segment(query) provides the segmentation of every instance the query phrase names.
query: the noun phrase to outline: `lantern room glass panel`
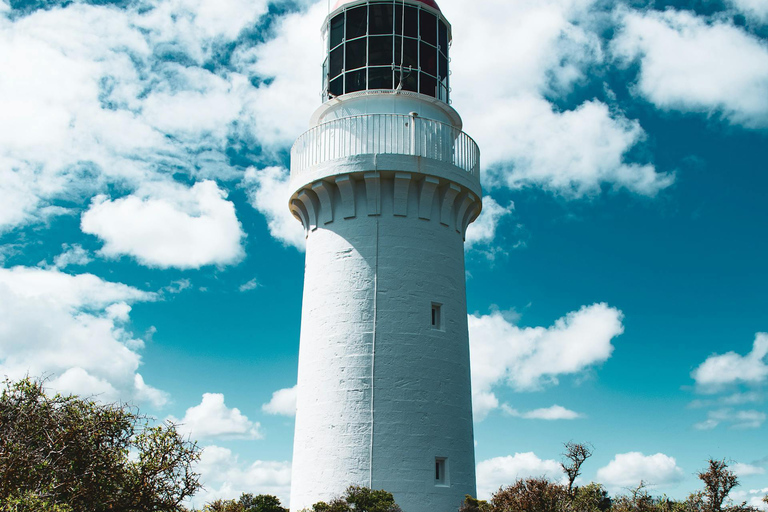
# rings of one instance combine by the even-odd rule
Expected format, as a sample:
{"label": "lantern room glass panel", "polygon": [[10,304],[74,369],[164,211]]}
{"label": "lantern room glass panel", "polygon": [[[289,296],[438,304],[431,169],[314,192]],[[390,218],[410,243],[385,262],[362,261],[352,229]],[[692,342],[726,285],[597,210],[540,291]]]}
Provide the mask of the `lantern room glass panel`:
{"label": "lantern room glass panel", "polygon": [[401,0],[370,0],[369,2],[350,6],[329,19],[326,26],[327,64],[324,68],[324,96],[326,100],[336,96],[367,90],[402,90],[427,95],[449,103],[449,28],[445,20],[437,13],[421,5],[404,4]]}

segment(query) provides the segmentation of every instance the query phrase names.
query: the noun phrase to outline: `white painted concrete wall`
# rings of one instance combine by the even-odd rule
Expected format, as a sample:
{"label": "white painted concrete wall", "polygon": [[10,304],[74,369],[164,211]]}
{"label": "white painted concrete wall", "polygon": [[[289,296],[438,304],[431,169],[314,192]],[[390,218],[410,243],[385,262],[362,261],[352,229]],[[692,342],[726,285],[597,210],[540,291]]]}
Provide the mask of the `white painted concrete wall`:
{"label": "white painted concrete wall", "polygon": [[[471,190],[444,178],[416,173],[360,172],[328,177],[299,187],[290,206],[308,230],[301,332],[297,408],[291,499],[292,512],[341,494],[350,484],[364,485],[392,492],[405,512],[456,512],[465,494],[476,494],[463,243],[464,230],[479,212],[480,200]],[[447,458],[448,480],[443,487],[435,481],[435,457]],[[431,304],[441,303],[441,330],[431,326]]]}

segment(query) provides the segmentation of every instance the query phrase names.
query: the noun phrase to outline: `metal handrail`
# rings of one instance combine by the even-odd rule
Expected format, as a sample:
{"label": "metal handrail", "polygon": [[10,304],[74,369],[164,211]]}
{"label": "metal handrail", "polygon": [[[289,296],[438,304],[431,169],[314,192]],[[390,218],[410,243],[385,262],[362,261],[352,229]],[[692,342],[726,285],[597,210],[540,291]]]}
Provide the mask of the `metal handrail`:
{"label": "metal handrail", "polygon": [[397,114],[363,114],[331,120],[313,127],[298,138],[291,149],[291,176],[297,176],[318,165],[335,160],[357,155],[385,154],[418,156],[451,164],[479,179],[479,148],[470,136],[448,124],[418,116]]}

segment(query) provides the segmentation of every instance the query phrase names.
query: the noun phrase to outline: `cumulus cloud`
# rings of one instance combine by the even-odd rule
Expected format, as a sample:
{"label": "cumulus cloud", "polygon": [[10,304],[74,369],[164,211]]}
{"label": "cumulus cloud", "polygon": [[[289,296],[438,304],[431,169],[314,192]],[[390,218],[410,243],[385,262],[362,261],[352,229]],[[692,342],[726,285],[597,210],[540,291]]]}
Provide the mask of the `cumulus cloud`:
{"label": "cumulus cloud", "polygon": [[138,371],[141,361],[139,351],[145,343],[127,330],[132,303],[156,300],[156,295],[119,283],[109,282],[90,274],[71,275],[52,269],[15,267],[11,269],[0,269],[0,374],[17,380],[25,375],[49,376],[48,386],[58,391],[96,397],[102,401],[131,400],[162,406],[167,400],[166,394],[146,384]]}
{"label": "cumulus cloud", "polygon": [[675,458],[659,453],[647,456],[639,452],[630,452],[622,454],[617,454],[611,462],[597,471],[597,480],[612,489],[637,487],[642,482],[651,485],[666,485],[678,483],[684,478],[684,471],[678,467]]}
{"label": "cumulus cloud", "polygon": [[548,385],[557,385],[559,376],[578,374],[607,360],[613,352],[612,339],[624,332],[622,312],[602,303],[586,306],[559,319],[551,327],[520,327],[512,323],[499,312],[479,316],[468,315],[469,324],[474,414],[479,421],[498,405],[498,400],[492,391],[493,386],[506,384],[519,391],[540,389]]}
{"label": "cumulus cloud", "polygon": [[550,407],[537,409],[525,412],[521,412],[513,408],[506,404],[502,404],[502,410],[508,415],[525,419],[554,420],[571,420],[581,418],[581,414],[558,405],[554,405]]}
{"label": "cumulus cloud", "polygon": [[505,207],[501,206],[493,197],[487,195],[482,198],[483,208],[480,215],[467,229],[465,241],[465,247],[470,248],[479,245],[487,246],[494,242],[499,225],[502,221],[513,213],[514,209],[514,202]]}
{"label": "cumulus cloud", "polygon": [[241,243],[245,235],[237,218],[233,203],[225,199],[226,195],[213,181],[202,181],[190,188],[176,187],[163,188],[160,195],[149,194],[144,196],[132,195],[111,201],[104,196],[97,196],[82,217],[81,228],[85,233],[96,235],[106,243],[99,253],[107,257],[132,256],[145,265],[163,268],[194,268],[214,264],[221,266],[238,262],[245,255]]}
{"label": "cumulus cloud", "polygon": [[763,22],[768,21],[768,3],[763,0],[729,0],[729,3],[737,9],[744,13],[748,17]]}
{"label": "cumulus cloud", "polygon": [[238,290],[241,292],[245,292],[254,290],[260,287],[261,285],[257,278],[253,278],[239,286]]}
{"label": "cumulus cloud", "polygon": [[[586,78],[589,67],[603,63],[604,58],[595,23],[599,18],[592,9],[594,2],[589,0],[549,0],[538,2],[511,2],[493,0],[482,4],[451,1],[442,6],[447,15],[462,20],[455,32],[456,43],[451,47],[453,103],[464,118],[466,130],[478,141],[483,153],[485,185],[516,188],[536,186],[571,199],[598,194],[603,186],[651,196],[672,183],[674,176],[657,172],[652,164],[631,162],[626,155],[633,147],[643,142],[646,134],[637,121],[631,120],[599,101],[587,101],[573,109],[559,111],[544,97],[565,95]],[[489,52],[488,48],[516,48],[510,52]]]}
{"label": "cumulus cloud", "polygon": [[253,493],[255,489],[260,493],[276,495],[285,507],[289,502],[291,471],[290,462],[270,461],[264,461],[258,460],[249,464],[242,463],[237,455],[233,454],[231,450],[216,446],[205,446],[202,452],[201,458],[195,469],[201,474],[201,481],[205,487],[191,499],[191,506],[200,507],[205,503],[217,499],[235,499],[245,492]]}
{"label": "cumulus cloud", "polygon": [[709,411],[706,420],[695,424],[694,427],[698,430],[710,430],[715,428],[722,424],[727,424],[736,429],[750,429],[759,428],[765,421],[768,416],[764,413],[756,410],[736,410],[729,408],[723,408]]}
{"label": "cumulus cloud", "polygon": [[251,85],[251,77],[230,69],[206,69],[218,45],[231,41],[266,12],[267,1],[223,0],[164,0],[147,5],[131,5],[123,9],[76,2],[59,9],[39,9],[22,17],[10,18],[0,12],[0,66],[14,70],[14,80],[0,82],[0,109],[5,117],[0,130],[0,194],[4,199],[0,207],[0,232],[66,212],[66,208],[52,205],[56,202],[79,201],[115,185],[122,190],[135,190],[148,181],[166,178],[169,170],[201,178],[236,179],[226,151],[234,136],[245,142],[254,140],[252,114],[256,88]]}
{"label": "cumulus cloud", "polygon": [[757,466],[745,463],[735,463],[730,465],[730,468],[737,476],[742,477],[753,475],[763,474],[767,473],[764,467]]}
{"label": "cumulus cloud", "polygon": [[86,265],[92,261],[90,253],[79,244],[62,244],[63,252],[58,255],[54,258],[54,266],[59,269],[62,269],[72,265],[77,266],[82,266]]}
{"label": "cumulus cloud", "polygon": [[[663,12],[649,10],[641,12],[627,11],[621,19],[622,28],[612,44],[613,53],[618,59],[628,62],[638,61],[641,67],[636,90],[660,109],[718,114],[733,123],[751,127],[763,127],[768,125],[768,47],[765,42],[728,22],[710,22],[687,11],[668,10]],[[754,2],[743,1],[744,5]]]}
{"label": "cumulus cloud", "polygon": [[188,434],[195,439],[220,437],[229,438],[258,439],[263,436],[259,431],[260,426],[259,422],[252,422],[236,408],[228,408],[225,403],[223,394],[215,393],[204,393],[200,404],[186,410],[185,416],[181,419],[169,417],[174,423],[179,423],[179,430]]}
{"label": "cumulus cloud", "polygon": [[766,358],[768,354],[768,333],[757,333],[753,345],[752,351],[746,355],[742,356],[732,351],[723,354],[710,356],[690,374],[695,381],[698,389],[707,392],[715,392],[734,384],[759,384],[768,381],[768,362]]}
{"label": "cumulus cloud", "polygon": [[242,183],[246,189],[250,204],[266,217],[270,234],[285,245],[295,247],[303,251],[305,245],[305,235],[302,225],[289,211],[288,202],[292,192],[289,179],[289,170],[278,167],[268,167],[264,169],[249,168],[246,172]]}
{"label": "cumulus cloud", "polygon": [[532,452],[518,453],[512,456],[497,457],[478,463],[476,468],[478,497],[482,499],[487,499],[502,486],[507,485],[521,478],[534,477],[544,477],[554,480],[563,480],[565,476],[560,463],[554,460],[542,460]]}
{"label": "cumulus cloud", "polygon": [[291,145],[299,134],[307,129],[310,115],[320,104],[320,67],[324,58],[320,28],[327,13],[327,4],[317,1],[303,11],[288,14],[277,18],[273,31],[274,36],[263,44],[250,48],[239,49],[232,57],[234,68],[244,75],[270,78],[269,82],[261,85],[249,96],[244,114],[254,133],[262,143],[272,147]]}
{"label": "cumulus cloud", "polygon": [[263,411],[273,415],[295,416],[296,410],[297,386],[291,388],[281,389],[273,393],[270,401],[262,406]]}
{"label": "cumulus cloud", "polygon": [[587,101],[573,110],[558,112],[544,99],[532,97],[504,99],[505,105],[488,112],[480,131],[497,130],[505,136],[503,141],[490,141],[482,146],[487,164],[486,183],[492,186],[505,186],[515,189],[532,186],[539,187],[569,199],[575,199],[599,194],[603,186],[614,189],[625,189],[642,195],[653,196],[674,182],[674,175],[657,172],[653,165],[627,162],[624,157],[630,149],[645,139],[645,133],[638,122],[611,112],[606,104],[598,101]]}

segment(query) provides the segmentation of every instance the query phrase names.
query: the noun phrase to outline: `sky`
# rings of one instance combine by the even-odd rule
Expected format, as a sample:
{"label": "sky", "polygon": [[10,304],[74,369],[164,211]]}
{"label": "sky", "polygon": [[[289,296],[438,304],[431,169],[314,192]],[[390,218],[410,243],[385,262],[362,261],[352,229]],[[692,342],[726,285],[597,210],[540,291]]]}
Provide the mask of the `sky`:
{"label": "sky", "polygon": [[[595,455],[586,462],[581,482],[599,481],[616,494],[645,482],[653,493],[681,498],[700,487],[696,474],[710,457],[728,460],[742,482],[732,496],[757,506],[768,491],[766,427],[768,379],[768,200],[768,0],[615,1],[579,0],[440,0],[441,9],[453,26],[451,99],[481,149],[484,212],[467,233],[466,266],[479,496],[487,498],[499,486],[530,475],[562,479],[558,464],[565,441],[592,443]],[[249,492],[275,494],[288,502],[303,271],[303,231],[287,210],[289,151],[320,103],[322,48],[320,28],[329,4],[305,0],[0,0],[0,374],[9,377],[46,376],[49,389],[135,404],[159,420],[171,419],[204,449],[198,469],[206,486],[193,503]]]}

